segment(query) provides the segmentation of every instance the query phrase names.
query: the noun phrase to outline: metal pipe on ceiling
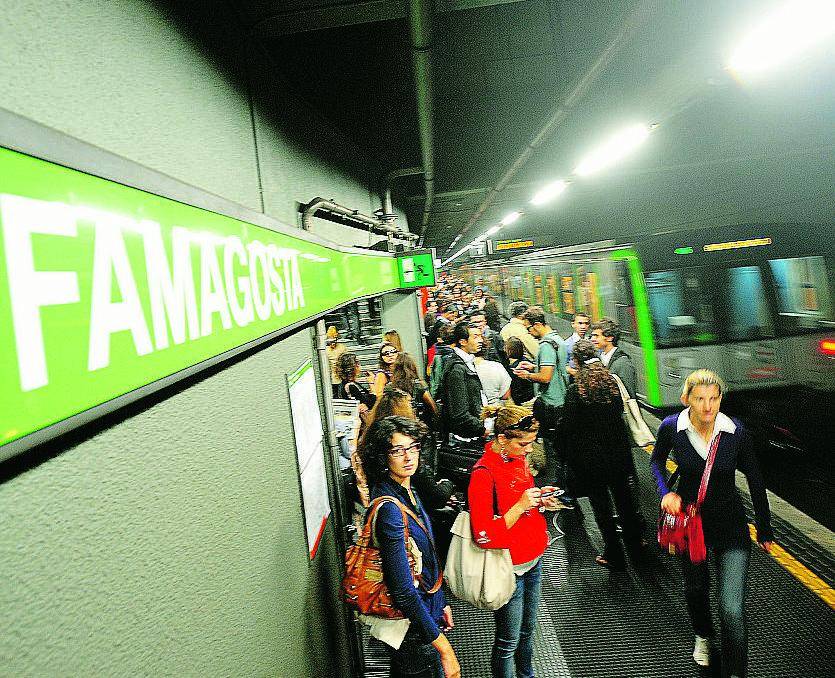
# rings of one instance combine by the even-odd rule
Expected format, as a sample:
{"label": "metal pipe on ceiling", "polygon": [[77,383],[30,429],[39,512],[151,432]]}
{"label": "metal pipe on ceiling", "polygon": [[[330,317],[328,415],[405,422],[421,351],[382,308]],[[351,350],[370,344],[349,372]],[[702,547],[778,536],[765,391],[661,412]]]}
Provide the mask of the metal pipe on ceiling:
{"label": "metal pipe on ceiling", "polygon": [[353,222],[357,222],[358,226],[375,233],[387,235],[413,242],[418,239],[418,235],[401,231],[390,225],[388,221],[363,214],[356,210],[338,204],[320,197],[317,197],[303,207],[302,216],[302,229],[311,230],[313,216],[318,212],[324,212],[326,218],[335,216]]}
{"label": "metal pipe on ceiling", "polygon": [[421,244],[427,227],[434,199],[434,150],[432,49],[432,26],[433,12],[431,0],[409,0],[408,9],[412,56],[416,95],[420,145],[423,168],[425,197],[420,230],[420,238]]}
{"label": "metal pipe on ceiling", "polygon": [[[588,91],[593,83],[609,64],[617,52],[633,34],[638,27],[655,11],[657,0],[642,0],[630,14],[613,40],[608,44],[600,55],[560,103],[554,109],[541,127],[495,185],[489,191],[480,205],[471,216],[461,232],[461,236],[473,227],[515,176],[527,163],[533,154],[557,129],[572,111],[574,107]],[[452,249],[451,244],[447,249],[447,255]]]}

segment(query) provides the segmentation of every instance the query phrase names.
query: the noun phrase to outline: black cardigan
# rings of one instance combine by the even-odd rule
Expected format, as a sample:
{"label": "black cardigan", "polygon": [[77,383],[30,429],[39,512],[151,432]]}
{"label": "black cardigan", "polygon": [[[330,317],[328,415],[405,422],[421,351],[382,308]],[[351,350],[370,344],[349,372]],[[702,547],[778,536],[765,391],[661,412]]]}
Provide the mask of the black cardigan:
{"label": "black cardigan", "polygon": [[[770,511],[765,487],[753,448],[753,440],[739,420],[732,418],[736,428],[734,433],[722,432],[704,502],[701,509],[705,541],[708,546],[747,546],[750,542],[744,508],[735,483],[735,472],[738,468],[746,475],[756,516],[757,538],[758,542],[773,541],[773,535],[770,523]],[[651,459],[651,466],[662,497],[670,491],[666,479],[665,469],[667,456],[673,451],[680,473],[678,492],[685,504],[695,502],[706,462],[695,450],[689,440],[686,430],[677,431],[678,414],[666,418],[659,427],[656,444]]]}

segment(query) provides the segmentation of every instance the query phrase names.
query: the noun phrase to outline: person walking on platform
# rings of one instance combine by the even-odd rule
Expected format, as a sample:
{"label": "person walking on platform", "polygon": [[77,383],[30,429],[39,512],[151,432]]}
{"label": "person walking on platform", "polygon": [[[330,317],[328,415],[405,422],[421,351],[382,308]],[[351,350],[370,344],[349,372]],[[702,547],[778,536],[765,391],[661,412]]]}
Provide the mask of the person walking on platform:
{"label": "person walking on platform", "polygon": [[560,499],[566,508],[574,508],[574,499],[567,494],[568,471],[564,451],[559,449],[557,438],[557,431],[562,413],[568,381],[568,376],[565,367],[567,363],[564,343],[560,336],[548,325],[542,307],[535,306],[528,308],[523,317],[523,321],[529,334],[540,342],[535,366],[524,362],[515,370],[515,374],[521,378],[536,383],[537,395],[533,405],[533,409],[543,429],[542,435],[547,463],[537,476],[537,485],[555,484],[566,492]]}
{"label": "person walking on platform", "polygon": [[505,343],[510,337],[515,336],[521,340],[525,348],[525,357],[529,360],[534,360],[537,356],[539,348],[539,344],[528,332],[523,317],[528,309],[528,304],[522,301],[515,301],[510,304],[508,308],[508,312],[511,316],[509,322],[501,329],[500,334]]}
{"label": "person walking on platform", "polygon": [[603,365],[620,378],[631,398],[636,398],[637,379],[636,370],[629,355],[618,347],[621,331],[620,325],[612,319],[605,318],[591,325],[591,340],[600,353],[600,358]]}
{"label": "person walking on platform", "polygon": [[[367,433],[362,450],[362,462],[371,487],[371,500],[386,496],[393,497],[408,509],[406,519],[401,508],[389,501],[381,504],[377,512],[374,540],[380,551],[383,575],[394,605],[411,623],[397,648],[386,645],[392,660],[391,675],[396,678],[410,676],[423,676],[427,678],[460,678],[460,666],[454,650],[443,631],[453,628],[452,612],[438,583],[442,573],[435,550],[431,525],[421,497],[412,485],[412,479],[418,468],[423,440],[427,432],[424,425],[414,420],[393,416],[377,421]],[[411,560],[404,546],[404,520],[408,522],[408,530],[420,557],[412,551]],[[416,586],[414,577],[419,577],[420,585]]]}
{"label": "person walking on platform", "polygon": [[[744,508],[736,487],[735,472],[738,468],[746,475],[756,518],[756,540],[765,551],[770,551],[773,539],[767,495],[754,450],[752,437],[739,421],[719,412],[725,386],[720,377],[710,370],[700,369],[690,374],[684,381],[681,400],[686,409],[668,417],[661,423],[650,464],[661,496],[661,508],[669,514],[681,514],[686,506],[696,502],[708,458],[713,448],[713,463],[700,511],[705,546],[715,562],[717,573],[719,615],[721,626],[722,675],[744,678],[747,670],[747,633],[744,602],[751,544]],[[710,662],[711,640],[714,634],[710,609],[708,560],[696,564],[685,554],[682,560],[687,608],[696,636],[693,658],[698,665],[707,666]],[[680,476],[678,490],[674,491],[669,487],[665,472],[667,456],[674,450]]]}
{"label": "person walking on platform", "polygon": [[468,499],[474,543],[483,548],[509,549],[514,568],[516,587],[511,599],[495,613],[495,638],[490,659],[493,678],[529,678],[534,676],[532,661],[533,639],[541,593],[542,556],[548,544],[547,523],[539,507],[551,510],[558,509],[556,496],[546,496],[556,488],[536,488],[527,459],[537,435],[538,424],[530,409],[508,404],[486,407],[481,416],[494,419],[495,440],[486,444],[483,456],[474,465],[468,489]]}
{"label": "person walking on platform", "polygon": [[628,432],[622,417],[623,405],[618,386],[612,376],[602,365],[591,342],[582,338],[574,345],[573,358],[578,367],[573,382],[567,389],[559,433],[573,476],[572,495],[589,497],[596,521],[604,540],[604,551],[594,559],[598,565],[616,570],[625,570],[625,560],[610,507],[610,491],[621,520],[624,542],[633,554],[639,553],[641,545],[641,523],[635,511],[627,476],[632,467],[630,460],[631,448]]}

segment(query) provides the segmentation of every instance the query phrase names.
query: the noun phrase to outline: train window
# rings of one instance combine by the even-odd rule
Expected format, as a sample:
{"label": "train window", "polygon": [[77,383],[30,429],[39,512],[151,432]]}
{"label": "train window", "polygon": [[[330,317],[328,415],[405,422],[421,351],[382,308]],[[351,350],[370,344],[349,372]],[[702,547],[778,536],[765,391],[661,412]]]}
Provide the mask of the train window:
{"label": "train window", "polygon": [[647,273],[645,278],[650,310],[656,335],[656,346],[661,347],[681,346],[713,342],[716,338],[713,306],[709,287],[706,283],[700,270],[695,268],[670,271]]}
{"label": "train window", "polygon": [[729,340],[754,340],[775,336],[771,314],[765,296],[762,274],[759,266],[742,266],[728,269],[727,274],[727,289],[724,297],[726,301],[728,316],[726,328]]}
{"label": "train window", "polygon": [[818,330],[821,326],[830,326],[835,319],[828,281],[826,262],[822,256],[807,257],[773,260],[769,262],[777,290],[780,326],[783,331],[791,334]]}

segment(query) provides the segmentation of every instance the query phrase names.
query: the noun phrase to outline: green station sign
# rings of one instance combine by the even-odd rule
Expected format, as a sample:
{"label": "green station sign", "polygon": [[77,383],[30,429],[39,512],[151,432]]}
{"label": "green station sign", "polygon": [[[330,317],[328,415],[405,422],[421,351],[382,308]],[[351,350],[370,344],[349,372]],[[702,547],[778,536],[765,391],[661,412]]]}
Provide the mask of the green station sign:
{"label": "green station sign", "polygon": [[413,251],[400,255],[397,260],[399,284],[401,288],[413,288],[431,286],[435,286],[434,250],[428,249]]}
{"label": "green station sign", "polygon": [[317,316],[352,299],[400,288],[407,270],[397,258],[330,247],[112,182],[0,147],[0,375],[0,458],[4,445],[258,339]]}

